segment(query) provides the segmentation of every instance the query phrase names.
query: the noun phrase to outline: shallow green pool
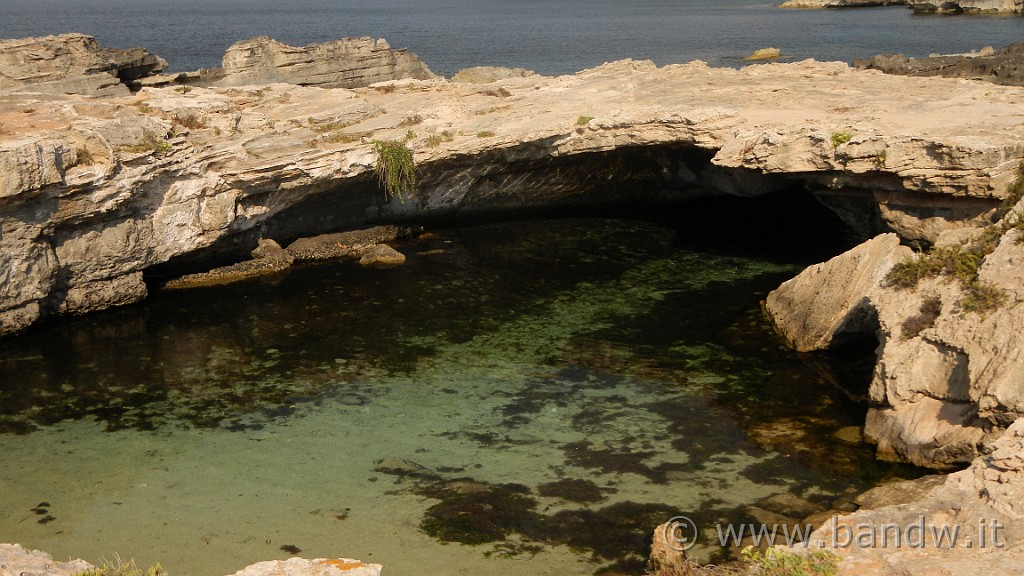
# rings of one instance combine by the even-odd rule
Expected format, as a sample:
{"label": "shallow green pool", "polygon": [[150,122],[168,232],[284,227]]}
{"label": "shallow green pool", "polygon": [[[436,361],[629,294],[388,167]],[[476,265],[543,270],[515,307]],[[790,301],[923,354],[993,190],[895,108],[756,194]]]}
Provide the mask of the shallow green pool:
{"label": "shallow green pool", "polygon": [[[841,235],[796,240],[763,214],[731,222],[732,229],[712,224],[717,207],[698,205],[639,218],[580,217],[525,220],[437,230],[397,247],[410,258],[403,268],[369,271],[349,262],[297,267],[285,274],[223,288],[159,294],[144,305],[68,321],[0,342],[0,540],[94,561],[118,555],[147,564],[159,561],[174,575],[221,576],[260,559],[349,556],[385,565],[388,576],[423,574],[591,574],[603,567],[641,573],[643,552],[654,525],[682,513],[703,524],[750,519],[751,508],[790,495],[819,509],[844,504],[852,493],[890,471],[873,464],[868,447],[835,437],[862,418],[862,408],[840,392],[845,380],[863,378],[864,356],[838,360],[787,353],[773,338],[757,307],[766,292],[807,264],[843,249]],[[707,558],[717,547],[704,541],[695,551]]]}

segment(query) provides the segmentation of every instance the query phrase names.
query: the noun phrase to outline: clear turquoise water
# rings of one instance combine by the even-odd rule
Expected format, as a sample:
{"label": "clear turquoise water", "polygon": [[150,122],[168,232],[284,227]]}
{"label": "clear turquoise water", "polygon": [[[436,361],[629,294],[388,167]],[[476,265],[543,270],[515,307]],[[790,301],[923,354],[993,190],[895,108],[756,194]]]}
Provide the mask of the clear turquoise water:
{"label": "clear turquoise water", "polygon": [[[298,267],[285,274],[223,288],[159,294],[143,305],[63,322],[0,342],[0,539],[94,561],[117,554],[148,564],[159,560],[173,575],[225,575],[255,561],[289,556],[351,557],[384,563],[388,574],[587,574],[618,563],[628,572],[641,573],[645,539],[656,524],[683,513],[704,522],[748,519],[749,507],[778,494],[795,495],[822,508],[844,505],[853,492],[894,471],[873,462],[869,447],[837,440],[836,431],[859,423],[864,411],[832,386],[854,362],[792,354],[778,346],[757,310],[760,297],[803,265],[847,244],[833,224],[795,226],[794,215],[743,199],[753,208],[745,215],[695,204],[634,220],[596,216],[493,223],[439,230],[397,247],[410,257],[404,268],[369,271],[347,262]],[[706,543],[697,550],[705,558],[717,551]]]}
{"label": "clear turquoise water", "polygon": [[419,54],[436,72],[447,75],[467,66],[490,65],[526,67],[547,74],[566,74],[621,58],[650,59],[661,65],[701,59],[713,65],[741,65],[743,57],[762,47],[779,47],[787,59],[850,60],[880,53],[904,53],[911,56],[970,51],[987,45],[1000,46],[1021,41],[1024,18],[983,16],[943,17],[915,16],[903,7],[808,11],[781,10],[765,0],[374,0],[215,0],[4,0],[0,13],[0,39],[78,31],[94,35],[106,46],[121,47],[145,46],[168,60],[175,71],[219,66],[225,48],[237,40],[264,34],[297,46],[349,36],[385,37],[394,47],[407,47]]}

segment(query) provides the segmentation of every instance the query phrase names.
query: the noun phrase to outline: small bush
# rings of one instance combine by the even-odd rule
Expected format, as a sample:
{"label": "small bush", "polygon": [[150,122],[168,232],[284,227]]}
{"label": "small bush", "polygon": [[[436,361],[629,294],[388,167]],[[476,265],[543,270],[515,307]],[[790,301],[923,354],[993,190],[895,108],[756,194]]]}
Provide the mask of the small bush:
{"label": "small bush", "polygon": [[376,87],[375,90],[380,93],[387,94],[393,93],[396,89],[396,85],[393,83],[385,85]]}
{"label": "small bush", "polygon": [[498,87],[500,88],[487,90],[482,93],[488,96],[506,98],[504,97],[509,97],[513,94],[504,87]]}
{"label": "small bush", "polygon": [[848,142],[851,140],[853,135],[851,133],[843,131],[836,131],[831,134],[831,143],[834,148],[838,148],[839,146]]}
{"label": "small bush", "polygon": [[77,165],[84,166],[90,166],[96,163],[96,161],[90,150],[82,145],[76,148]]}
{"label": "small bush", "polygon": [[1002,306],[1007,300],[1007,296],[1003,291],[993,284],[983,282],[979,280],[975,280],[968,285],[966,290],[966,294],[961,300],[961,305],[964,311],[970,313],[986,314]]}
{"label": "small bush", "polygon": [[195,113],[189,112],[190,113],[175,114],[172,118],[173,122],[174,122],[185,128],[194,130],[195,129],[202,129],[207,127],[205,121],[203,121],[202,117]]}
{"label": "small bush", "polygon": [[576,121],[576,126],[585,126],[594,118],[591,116],[579,116]]}
{"label": "small bush", "polygon": [[124,152],[138,154],[149,152],[159,156],[169,153],[173,150],[173,146],[165,140],[157,138],[151,134],[147,134],[142,143],[134,145],[121,147],[120,150]]}
{"label": "small bush", "polygon": [[376,139],[373,143],[378,156],[375,168],[380,184],[384,189],[387,197],[396,197],[402,200],[404,196],[413,193],[416,187],[416,171],[413,152],[406,144],[407,141],[390,140],[382,141]]}
{"label": "small bush", "polygon": [[426,144],[428,147],[435,148],[441,145],[442,143],[454,140],[454,134],[447,130],[437,134],[432,134],[426,138]]}
{"label": "small bush", "polygon": [[408,116],[403,119],[398,125],[398,127],[407,127],[417,125],[423,122],[424,120],[421,115],[416,115]]}
{"label": "small bush", "polygon": [[906,319],[902,325],[902,338],[909,339],[917,336],[923,331],[933,326],[941,311],[941,299],[937,296],[929,296],[923,300],[917,314]]}
{"label": "small bush", "polygon": [[475,135],[479,138],[489,138],[495,136],[495,133],[492,131],[480,131]]}

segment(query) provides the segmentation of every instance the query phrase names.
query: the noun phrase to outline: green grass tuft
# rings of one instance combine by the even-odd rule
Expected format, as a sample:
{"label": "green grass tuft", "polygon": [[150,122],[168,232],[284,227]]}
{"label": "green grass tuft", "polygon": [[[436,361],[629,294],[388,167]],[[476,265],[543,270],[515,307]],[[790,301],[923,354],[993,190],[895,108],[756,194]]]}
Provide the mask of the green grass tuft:
{"label": "green grass tuft", "polygon": [[384,189],[387,197],[396,197],[401,201],[416,190],[416,171],[413,152],[406,144],[407,140],[375,140],[373,143],[378,156],[375,168],[380,184]]}
{"label": "green grass tuft", "polygon": [[839,146],[848,142],[851,140],[853,135],[851,133],[843,131],[836,131],[831,134],[831,143],[834,148],[838,148]]}

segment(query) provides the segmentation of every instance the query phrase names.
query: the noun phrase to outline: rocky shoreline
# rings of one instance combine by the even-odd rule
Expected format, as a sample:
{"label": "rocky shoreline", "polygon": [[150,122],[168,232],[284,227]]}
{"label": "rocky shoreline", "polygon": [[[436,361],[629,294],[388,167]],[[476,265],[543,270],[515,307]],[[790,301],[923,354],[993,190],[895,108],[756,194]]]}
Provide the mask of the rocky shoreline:
{"label": "rocky shoreline", "polygon": [[[144,81],[163,66],[151,53],[107,53],[85,37],[0,42],[0,63],[21,59],[20,80],[0,75],[0,334],[13,333],[56,315],[82,313],[142,300],[153,286],[174,275],[199,284],[277,270],[305,254],[360,257],[395,231],[362,243],[332,235],[292,244],[296,238],[371,226],[566,206],[682,200],[716,194],[750,196],[806,189],[871,241],[803,273],[770,294],[765,308],[788,343],[800,350],[826,349],[850,337],[877,337],[880,345],[865,433],[883,456],[942,469],[971,466],[912,502],[860,514],[879,521],[919,509],[933,515],[953,510],[1019,523],[1020,417],[1024,415],[1020,260],[1024,257],[1015,195],[1024,148],[1019,129],[1024,89],[961,79],[907,77],[813,61],[716,70],[698,62],[659,68],[648,62],[621,61],[555,79],[517,71],[476,72],[468,83],[439,78],[380,41],[359,42],[357,63],[325,69],[308,56],[325,53],[336,64],[345,44],[297,49],[259,38],[226,55],[224,71],[197,77]],[[974,279],[1000,293],[999,305],[980,312],[969,304],[973,287],[934,275],[909,288],[892,286],[888,272],[912,258],[907,241],[949,247],[967,254],[983,236],[991,246],[974,264]],[[408,150],[415,164],[416,184],[391,195],[377,183],[382,142]],[[1009,535],[1009,549],[959,559],[971,570],[993,570],[1019,560],[1024,539]],[[879,560],[877,548],[844,550],[843,573],[885,573],[894,560]],[[279,69],[300,70],[308,82],[278,74]],[[129,76],[144,86],[133,94],[123,80]],[[61,62],[62,71],[45,71],[45,61]]]}
{"label": "rocky shoreline", "polygon": [[938,2],[934,0],[786,0],[778,7],[793,9],[855,8],[899,5],[906,6],[918,14],[943,14],[947,15],[970,14],[1014,14],[1019,15],[1024,13],[1024,3],[1020,0],[952,0]]}

